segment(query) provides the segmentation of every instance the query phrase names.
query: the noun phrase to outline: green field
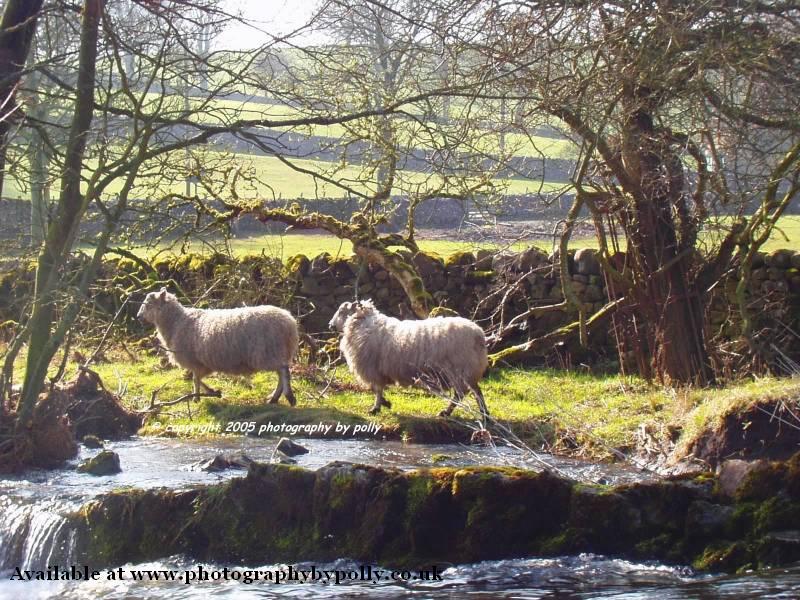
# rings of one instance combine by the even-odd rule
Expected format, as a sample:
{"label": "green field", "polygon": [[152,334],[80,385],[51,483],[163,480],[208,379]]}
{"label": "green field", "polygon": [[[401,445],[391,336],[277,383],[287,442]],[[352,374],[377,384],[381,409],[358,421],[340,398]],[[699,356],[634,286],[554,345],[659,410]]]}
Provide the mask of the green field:
{"label": "green field", "polygon": [[[361,193],[371,194],[375,192],[374,175],[358,166],[306,159],[291,159],[291,163],[300,169],[314,173],[319,177],[296,170],[275,157],[250,154],[229,154],[223,152],[207,151],[193,154],[200,164],[213,165],[231,172],[233,168],[243,175],[237,182],[237,197],[242,200],[282,200],[347,197],[346,189],[320,178],[328,178]],[[160,165],[145,166],[130,194],[132,198],[158,198],[170,193],[185,194],[185,179],[177,172],[170,176],[164,174]],[[529,194],[558,192],[569,188],[566,184],[516,178],[497,180],[493,182],[500,194]],[[417,193],[440,188],[442,181],[438,175],[415,171],[399,171],[396,176],[395,194]],[[25,161],[19,161],[15,175],[6,179],[2,197],[29,200],[30,191],[23,172]],[[229,181],[220,180],[213,185],[214,196],[228,200],[233,199]],[[106,191],[106,196],[118,193],[122,188],[124,181],[120,178],[110,184]],[[55,197],[60,190],[59,181],[53,181],[50,187],[50,197]],[[208,197],[211,193],[200,188],[196,191],[200,197]],[[175,161],[185,163],[182,153]],[[182,169],[184,164],[176,164],[176,168]]]}
{"label": "green field", "polygon": [[[230,251],[235,255],[265,254],[285,259],[299,253],[313,257],[326,251],[333,256],[348,256],[353,252],[349,241],[339,239],[327,234],[291,232],[282,235],[272,234],[231,239],[229,243]],[[537,246],[549,252],[553,249],[553,238],[536,237],[506,242],[475,242],[440,239],[424,239],[425,232],[421,231],[422,238],[417,240],[421,249],[445,256],[457,251],[485,249],[490,249],[518,251],[530,246]],[[785,216],[780,222],[780,227],[763,247],[763,251],[768,252],[786,248],[800,251],[800,216]],[[570,241],[570,248],[597,248],[597,240],[593,235],[589,236],[574,236]],[[202,252],[205,246],[200,242],[194,242],[189,245],[189,250]],[[457,232],[453,231],[453,237],[457,238]]]}

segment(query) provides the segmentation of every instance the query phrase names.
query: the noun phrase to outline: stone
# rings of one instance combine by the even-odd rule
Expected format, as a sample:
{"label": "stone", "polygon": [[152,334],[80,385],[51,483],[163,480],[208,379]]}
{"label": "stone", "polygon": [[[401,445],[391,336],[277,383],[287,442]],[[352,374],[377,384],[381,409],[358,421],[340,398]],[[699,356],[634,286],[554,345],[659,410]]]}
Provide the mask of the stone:
{"label": "stone", "polygon": [[436,306],[430,311],[429,318],[442,317],[456,317],[460,316],[458,312],[452,309],[445,306]]}
{"label": "stone", "polygon": [[460,251],[450,254],[444,261],[444,266],[449,270],[457,267],[468,268],[474,265],[475,261],[475,255],[468,251]]}
{"label": "stone", "polygon": [[484,271],[492,270],[493,266],[493,260],[495,253],[495,251],[488,249],[479,249],[476,253],[476,257],[475,270]]}
{"label": "stone", "polygon": [[707,538],[724,533],[724,529],[734,512],[734,508],[730,506],[714,504],[704,500],[696,500],[688,507],[686,527],[687,531],[692,537],[699,538]]}
{"label": "stone", "polygon": [[423,252],[417,252],[413,257],[412,261],[419,275],[426,280],[436,275],[444,270],[444,265],[442,261],[436,257],[431,256]]}
{"label": "stone", "polygon": [[230,469],[247,469],[250,465],[254,463],[253,459],[241,453],[228,456],[220,454],[211,459],[197,463],[193,466],[193,470],[200,470],[208,472],[218,472]]}
{"label": "stone", "polygon": [[99,476],[111,475],[121,472],[120,460],[118,454],[109,450],[104,450],[93,457],[85,461],[78,466],[77,471],[83,473]]}
{"label": "stone", "polygon": [[775,267],[770,267],[767,271],[767,275],[770,281],[779,281],[783,279],[785,275],[783,269]]}
{"label": "stone", "polygon": [[578,273],[579,274],[575,274],[571,277],[573,281],[578,282],[583,284],[587,284],[590,283],[590,276]]}
{"label": "stone", "polygon": [[330,264],[329,270],[335,279],[340,280],[348,280],[352,279],[358,270],[358,267],[354,272],[353,267],[348,260],[339,259]]}
{"label": "stone", "polygon": [[331,256],[328,252],[324,252],[313,259],[310,266],[309,273],[312,275],[319,275],[324,273],[328,271],[330,266],[330,260]]}
{"label": "stone", "polygon": [[571,286],[573,290],[576,294],[581,294],[585,291],[587,286],[583,283],[577,281],[573,281]]}
{"label": "stone", "polygon": [[376,271],[373,276],[375,280],[379,282],[384,281],[386,281],[389,277],[389,273],[385,270],[381,269],[381,270]]}
{"label": "stone", "polygon": [[[375,288],[375,284],[368,282],[359,285],[358,288],[359,294],[366,294],[371,293]],[[345,286],[350,288],[349,293],[350,291],[351,295],[354,289],[353,286]],[[338,294],[338,289],[337,292]]]}
{"label": "stone", "polygon": [[598,260],[596,251],[593,249],[582,248],[577,251],[574,258],[576,271],[580,274],[589,275],[599,275],[601,271],[600,264]]}
{"label": "stone", "polygon": [[795,529],[789,530],[770,531],[759,541],[757,549],[757,555],[760,563],[764,565],[773,565],[788,564],[796,562],[800,559],[800,531]]}
{"label": "stone", "polygon": [[511,264],[512,269],[519,272],[527,272],[547,262],[548,258],[546,253],[537,247],[532,246],[518,254]]}
{"label": "stone", "polygon": [[800,275],[798,276],[794,276],[789,280],[789,284],[790,288],[793,293],[800,293]]}
{"label": "stone", "polygon": [[796,269],[800,269],[800,253],[795,253],[791,256],[790,261],[791,267],[792,267]]}
{"label": "stone", "polygon": [[741,485],[750,474],[757,471],[768,467],[768,463],[763,460],[748,461],[739,459],[731,459],[723,461],[718,469],[718,483],[720,492],[732,498]]}
{"label": "stone", "polygon": [[532,299],[543,299],[549,297],[550,287],[543,282],[538,282],[530,287],[529,294]]}
{"label": "stone", "polygon": [[104,448],[103,441],[96,435],[89,434],[82,437],[81,443],[87,448],[92,449],[99,449]]}
{"label": "stone", "polygon": [[304,277],[303,278],[300,293],[309,296],[323,296],[330,295],[333,291],[335,286],[332,282],[323,280],[313,276],[309,275]]}
{"label": "stone", "polygon": [[792,258],[794,254],[793,250],[784,249],[775,250],[770,256],[773,269],[774,268],[781,269],[786,269],[790,267]]}
{"label": "stone", "polygon": [[605,295],[602,289],[595,285],[590,285],[586,287],[584,294],[585,300],[589,302],[599,302],[605,299]]}
{"label": "stone", "polygon": [[281,438],[278,443],[276,449],[287,456],[291,457],[299,455],[307,454],[309,450],[287,438]]}
{"label": "stone", "polygon": [[[548,256],[548,263],[554,267],[554,273],[560,273],[560,263],[559,250],[557,250]],[[567,259],[567,269],[568,273],[572,273],[576,272],[574,258],[575,254],[575,250],[568,250]]]}
{"label": "stone", "polygon": [[287,267],[290,273],[296,274],[302,276],[307,275],[311,266],[311,262],[304,254],[299,254],[290,258],[287,262]]}
{"label": "stone", "polygon": [[515,258],[515,255],[507,253],[498,253],[493,256],[491,269],[497,272],[506,272],[510,270]]}

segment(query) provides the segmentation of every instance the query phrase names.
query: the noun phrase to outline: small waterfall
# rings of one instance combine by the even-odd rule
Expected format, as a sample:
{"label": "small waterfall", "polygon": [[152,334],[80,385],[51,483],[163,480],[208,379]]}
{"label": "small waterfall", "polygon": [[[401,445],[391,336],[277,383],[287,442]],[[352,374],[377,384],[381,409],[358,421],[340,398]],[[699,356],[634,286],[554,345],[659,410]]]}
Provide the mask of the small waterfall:
{"label": "small waterfall", "polygon": [[71,565],[75,556],[76,536],[74,525],[65,515],[77,508],[77,504],[56,498],[47,499],[7,495],[3,489],[0,493],[0,571],[7,571],[19,567],[24,570],[46,570],[49,565]]}

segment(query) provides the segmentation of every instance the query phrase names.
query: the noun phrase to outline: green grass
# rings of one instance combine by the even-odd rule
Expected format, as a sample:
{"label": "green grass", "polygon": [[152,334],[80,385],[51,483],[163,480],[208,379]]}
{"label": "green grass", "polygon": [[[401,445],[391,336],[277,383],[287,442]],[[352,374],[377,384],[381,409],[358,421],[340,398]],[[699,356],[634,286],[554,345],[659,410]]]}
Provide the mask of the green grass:
{"label": "green grass", "polygon": [[[608,456],[611,448],[631,446],[637,428],[642,421],[666,422],[672,418],[666,393],[637,379],[618,376],[599,376],[567,372],[502,369],[491,372],[482,385],[492,416],[507,425],[527,442],[538,447],[543,443],[564,447],[565,440],[575,440],[587,453]],[[326,420],[348,423],[377,422],[387,429],[414,437],[414,428],[420,426],[419,419],[435,420],[439,411],[446,406],[446,400],[419,389],[389,388],[387,395],[394,408],[371,418],[368,413],[374,398],[369,391],[358,387],[344,366],[327,373],[312,369],[316,380],[299,373],[293,379],[299,407],[292,409],[282,400],[279,406],[264,406],[278,380],[273,373],[260,373],[248,378],[221,375],[208,378],[209,385],[222,391],[223,400],[206,399],[192,408],[193,413],[190,419],[185,405],[176,406],[149,423],[146,432],[157,433],[167,426],[186,429],[200,429],[234,420],[255,420],[267,418],[289,423],[311,423]],[[93,366],[109,389],[122,391],[126,404],[139,410],[146,407],[153,391],[158,391],[158,400],[173,399],[191,391],[191,382],[185,378],[182,370],[162,367],[153,356],[141,356],[135,361],[121,359]],[[474,400],[469,398],[464,409],[458,408],[453,416],[469,420],[474,418]],[[326,391],[328,381],[334,382]]]}
{"label": "green grass", "polygon": [[[326,198],[345,198],[348,193],[345,189],[323,179],[335,181],[360,193],[375,194],[375,174],[357,165],[347,165],[319,160],[289,159],[297,168],[317,174],[318,177],[296,170],[275,157],[252,154],[231,154],[215,151],[195,152],[198,161],[209,169],[216,168],[230,171],[234,168],[243,175],[237,182],[236,197],[240,200],[284,200]],[[177,170],[165,172],[159,164],[142,167],[141,173],[130,193],[130,198],[159,198],[171,193],[185,194],[185,179]],[[527,194],[560,192],[568,188],[565,184],[528,179],[495,179],[494,184],[501,194]],[[440,189],[441,177],[422,172],[401,170],[397,173],[393,194],[417,193],[424,190]],[[16,176],[23,179],[8,178],[4,186],[3,197],[30,200],[23,160],[18,161]],[[218,182],[213,189],[214,196],[230,200],[234,199],[229,182]],[[109,184],[105,191],[107,196],[119,193],[125,181],[121,178]],[[51,183],[50,196],[57,197],[60,187],[58,181]],[[197,193],[202,197],[208,196],[210,192],[200,189]],[[172,160],[185,162],[182,152],[180,157]],[[89,167],[96,163],[89,161]]]}
{"label": "green grass", "polygon": [[[300,119],[308,115],[296,108],[283,104],[270,104],[245,101],[218,99],[214,101],[215,113],[204,119],[211,123],[223,124],[233,119],[254,119],[277,120]],[[518,133],[506,133],[504,137],[505,150],[515,156],[524,157],[539,157],[575,159],[578,149],[573,142],[564,138],[556,138],[534,135],[529,136]],[[335,139],[352,137],[352,128],[359,125],[351,123],[347,124],[297,126],[283,129],[306,135],[321,136]],[[476,148],[485,153],[495,155],[500,152],[500,135],[494,132],[484,131],[476,134]],[[405,132],[405,139],[400,139],[403,145],[418,148],[424,148],[422,141],[413,131],[412,123],[406,122],[400,129],[401,136]],[[457,120],[460,116],[451,104],[451,116]],[[425,139],[430,135],[430,128],[425,128]]]}
{"label": "green grass", "polygon": [[[631,377],[550,370],[508,369],[493,369],[481,384],[492,416],[533,447],[595,458],[611,458],[616,450],[630,450],[635,446],[637,431],[644,425],[657,436],[666,436],[667,428],[685,428],[685,436],[693,436],[726,409],[773,395],[799,394],[800,380],[767,378],[717,389],[676,392]],[[239,420],[283,422],[290,424],[316,423],[321,420],[354,424],[372,421],[413,441],[424,429],[433,431],[444,422],[435,415],[447,404],[445,400],[420,389],[389,388],[386,395],[394,407],[372,418],[367,413],[373,402],[373,394],[357,385],[344,366],[327,371],[297,366],[293,380],[299,406],[291,408],[282,400],[278,406],[265,404],[278,381],[273,373],[260,373],[251,377],[211,376],[208,384],[222,391],[222,399],[206,399],[193,406],[190,418],[184,404],[172,407],[148,423],[143,433],[158,434],[169,426],[187,431],[201,430]],[[162,367],[156,357],[142,355],[133,360],[116,354],[114,360],[94,366],[110,390],[120,390],[128,407],[145,409],[154,390],[160,401],[171,400],[191,391],[191,383],[179,369]],[[473,398],[468,399],[465,408],[457,408],[453,416],[470,422],[475,418]]]}
{"label": "green grass", "polygon": [[[325,252],[334,257],[352,255],[352,246],[350,242],[325,233],[308,233],[290,232],[285,234],[268,234],[230,239],[227,243],[227,248],[232,255],[237,257],[263,254],[285,260],[297,254],[303,254],[312,258]],[[506,243],[496,242],[480,242],[434,239],[417,239],[418,246],[425,252],[432,252],[444,257],[457,252],[485,249],[501,251],[507,250],[517,252],[533,245],[541,248],[549,252],[553,249],[552,240],[537,238]],[[127,248],[142,257],[151,257],[160,252],[175,253],[179,251],[177,247],[163,244],[155,247],[133,247]],[[185,247],[186,252],[209,253],[213,247],[218,251],[223,250],[220,241],[206,243],[198,239],[193,239]],[[571,240],[570,248],[596,247],[596,239],[592,237],[579,237]]]}
{"label": "green grass", "polygon": [[[270,234],[232,239],[230,243],[231,252],[238,256],[263,253],[285,259],[299,253],[312,257],[327,251],[332,256],[348,256],[353,253],[350,243],[326,234],[291,232],[282,235]],[[507,243],[493,242],[476,242],[421,238],[417,242],[422,250],[446,256],[455,252],[467,250],[490,249],[518,251],[530,246],[536,246],[548,251],[553,249],[553,238],[536,237]],[[779,227],[761,250],[767,252],[786,248],[800,251],[800,216],[786,216],[781,219]],[[570,241],[569,248],[597,248],[597,239],[592,235],[573,237]],[[189,246],[193,251],[203,251],[203,245],[199,242]]]}
{"label": "green grass", "polygon": [[[683,431],[678,443],[679,451],[709,427],[713,427],[728,412],[775,399],[795,399],[800,396],[800,378],[765,377],[709,389],[690,388],[675,390],[650,384],[637,377],[608,374],[547,369],[501,368],[491,370],[481,384],[491,416],[534,449],[597,459],[615,458],[617,451],[630,452],[636,448],[638,432],[644,427],[657,439],[673,439],[674,431]],[[393,408],[373,417],[367,414],[374,401],[371,392],[357,384],[344,365],[327,370],[305,365],[303,360],[293,367],[293,385],[299,405],[290,408],[282,398],[279,405],[266,404],[277,383],[277,376],[270,372],[244,377],[217,375],[206,378],[208,385],[222,391],[222,399],[207,398],[191,405],[191,416],[185,403],[165,408],[159,415],[148,417],[142,435],[163,435],[168,427],[186,436],[207,435],[209,431],[223,431],[230,421],[249,421],[294,424],[315,424],[321,421],[354,424],[382,424],[382,432],[411,441],[442,441],[454,426],[463,430],[473,427],[477,417],[475,403],[471,397],[453,413],[454,421],[437,417],[448,401],[424,390],[392,387],[385,393]],[[157,402],[168,402],[192,391],[192,383],[183,370],[164,365],[160,357],[129,344],[124,352],[121,346],[112,346],[92,368],[99,373],[107,389],[118,394],[129,409],[147,409],[154,392]],[[69,362],[65,379],[74,377],[78,368]],[[16,363],[18,378],[23,366],[24,351]]]}

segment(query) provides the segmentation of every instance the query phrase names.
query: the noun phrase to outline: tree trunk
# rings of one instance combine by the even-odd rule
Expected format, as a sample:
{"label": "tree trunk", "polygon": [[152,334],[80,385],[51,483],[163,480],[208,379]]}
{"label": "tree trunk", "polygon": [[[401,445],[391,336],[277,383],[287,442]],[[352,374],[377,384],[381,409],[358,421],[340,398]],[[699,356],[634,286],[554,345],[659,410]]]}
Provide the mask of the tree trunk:
{"label": "tree trunk", "polygon": [[80,191],[82,165],[93,114],[99,24],[104,0],[85,0],[82,19],[77,88],[74,113],[65,154],[64,167],[56,216],[48,229],[47,236],[38,257],[32,312],[29,324],[29,346],[17,425],[18,430],[26,428],[38,395],[44,386],[47,370],[58,345],[51,342],[51,329],[54,323],[56,295],[60,285],[59,272],[65,263],[71,249],[78,227],[87,205],[87,199]]}
{"label": "tree trunk", "polygon": [[37,22],[37,18],[44,0],[7,0],[0,25],[0,107],[0,167],[0,197],[2,197],[6,158],[7,138],[10,127],[9,118],[16,108],[15,91],[22,75],[22,71],[29,53]]}
{"label": "tree trunk", "polygon": [[[38,130],[34,128],[31,132],[29,147],[31,202],[31,221],[30,225],[31,245],[35,247],[39,246],[45,238],[47,227],[47,216],[49,200],[48,186],[49,172],[48,164],[49,160],[44,140]],[[41,121],[47,117],[47,109],[37,101],[29,111],[30,115]]]}
{"label": "tree trunk", "polygon": [[651,365],[656,378],[667,384],[707,384],[712,380],[705,340],[704,314],[701,293],[690,281],[691,247],[682,247],[677,234],[675,212],[683,200],[685,180],[681,164],[670,148],[671,140],[664,139],[664,133],[655,129],[649,112],[638,107],[633,110],[624,136],[622,152],[623,161],[632,181],[637,182],[640,190],[627,210],[628,251],[632,260],[635,288],[635,300],[645,317],[646,341],[651,353]]}

